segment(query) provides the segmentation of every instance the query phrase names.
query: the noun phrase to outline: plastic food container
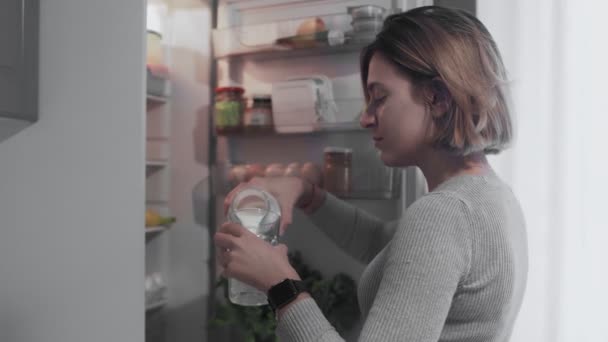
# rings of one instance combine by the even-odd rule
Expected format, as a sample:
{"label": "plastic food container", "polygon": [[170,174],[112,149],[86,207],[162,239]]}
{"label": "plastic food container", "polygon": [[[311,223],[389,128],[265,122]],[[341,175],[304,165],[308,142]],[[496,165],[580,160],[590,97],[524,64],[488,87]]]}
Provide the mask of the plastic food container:
{"label": "plastic food container", "polygon": [[386,9],[382,7],[374,5],[362,5],[364,6],[349,7],[348,10],[354,20],[362,18],[378,18],[381,20],[383,19],[386,13]]}
{"label": "plastic food container", "polygon": [[376,33],[380,32],[383,26],[383,21],[375,19],[359,19],[352,22],[353,29],[355,33],[364,32]]}
{"label": "plastic food container", "polygon": [[310,132],[315,130],[319,123],[330,123],[336,121],[336,114],[338,109],[333,97],[333,88],[330,79],[323,75],[312,75],[310,76],[273,83],[272,88],[272,95],[273,117],[276,132],[282,133]]}
{"label": "plastic food container", "polygon": [[164,61],[162,47],[161,42],[162,44],[162,35],[155,31],[147,30],[147,64],[152,65],[163,65]]}

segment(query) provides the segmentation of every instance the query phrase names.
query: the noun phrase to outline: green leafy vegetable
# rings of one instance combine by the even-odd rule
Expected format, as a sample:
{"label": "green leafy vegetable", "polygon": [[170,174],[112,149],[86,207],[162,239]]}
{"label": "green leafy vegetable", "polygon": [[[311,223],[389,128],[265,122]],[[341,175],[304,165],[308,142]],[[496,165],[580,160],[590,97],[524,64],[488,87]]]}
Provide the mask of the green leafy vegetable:
{"label": "green leafy vegetable", "polygon": [[[360,314],[358,307],[355,282],[348,276],[344,274],[338,274],[330,279],[323,279],[319,271],[310,269],[302,260],[300,252],[289,253],[290,263],[298,273],[323,313],[328,320],[336,329],[341,334],[351,329],[359,318]],[[216,286],[224,289],[225,300],[217,303],[215,316],[211,321],[211,327],[223,327],[238,328],[243,334],[244,341],[251,342],[273,342],[277,341],[275,334],[276,322],[274,315],[269,306],[251,307],[241,306],[233,304],[227,300],[227,279],[221,279]]]}

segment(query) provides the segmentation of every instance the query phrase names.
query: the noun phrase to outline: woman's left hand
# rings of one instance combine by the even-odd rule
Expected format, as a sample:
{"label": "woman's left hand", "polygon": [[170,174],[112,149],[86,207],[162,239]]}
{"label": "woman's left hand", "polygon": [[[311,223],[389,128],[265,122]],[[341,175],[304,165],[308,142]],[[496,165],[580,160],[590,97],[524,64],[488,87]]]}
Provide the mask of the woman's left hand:
{"label": "woman's left hand", "polygon": [[289,263],[287,253],[287,247],[282,244],[274,246],[259,238],[254,234],[238,224],[229,222],[222,225],[214,238],[219,263],[224,269],[222,276],[233,278],[248,284],[266,293],[269,288],[281,282],[286,278],[300,280],[299,276]]}

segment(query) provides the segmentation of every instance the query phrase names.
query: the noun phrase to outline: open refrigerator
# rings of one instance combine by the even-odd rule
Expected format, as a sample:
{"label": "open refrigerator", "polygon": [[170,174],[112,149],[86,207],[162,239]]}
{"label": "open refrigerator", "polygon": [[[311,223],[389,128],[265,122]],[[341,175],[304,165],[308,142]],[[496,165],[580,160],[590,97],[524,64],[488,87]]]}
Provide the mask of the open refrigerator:
{"label": "open refrigerator", "polygon": [[[301,172],[304,164],[313,165],[322,176],[328,147],[350,150],[348,189],[335,193],[339,197],[388,221],[398,219],[408,205],[427,190],[420,171],[413,168],[404,170],[385,167],[377,156],[370,134],[358,126],[359,115],[365,107],[359,71],[359,54],[363,46],[371,40],[380,22],[352,11],[359,6],[372,5],[383,9],[382,16],[433,3],[425,0],[215,0],[148,0],[148,30],[161,32],[163,63],[168,66],[165,75],[152,67],[148,80],[148,110],[146,184],[147,206],[166,216],[175,215],[178,221],[172,228],[154,227],[146,230],[146,272],[148,285],[161,290],[150,294],[146,315],[146,340],[151,341],[230,341],[230,336],[213,335],[207,321],[216,311],[216,298],[222,297],[221,290],[215,286],[218,279],[212,237],[216,227],[224,222],[223,201],[228,191],[240,181],[254,174],[285,172],[290,164]],[[365,267],[340,251],[302,214],[295,211],[294,222],[280,240],[292,251],[299,251],[306,263],[328,277],[341,272],[357,280]],[[252,120],[253,98],[272,101],[271,125],[265,116]],[[229,90],[228,102],[241,102],[239,121],[217,117]],[[458,1],[452,0],[440,4],[475,10],[475,0]],[[355,341],[360,326],[356,326],[344,337]],[[156,16],[151,30],[150,13]]]}

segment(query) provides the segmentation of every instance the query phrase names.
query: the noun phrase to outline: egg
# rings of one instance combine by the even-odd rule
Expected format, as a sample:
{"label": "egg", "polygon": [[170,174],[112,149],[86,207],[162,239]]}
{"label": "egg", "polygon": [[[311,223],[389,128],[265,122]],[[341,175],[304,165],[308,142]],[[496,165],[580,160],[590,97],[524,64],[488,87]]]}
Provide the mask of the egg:
{"label": "egg", "polygon": [[315,164],[311,162],[306,162],[301,168],[301,174],[303,178],[316,185],[320,186],[322,182],[322,174],[320,168]]}
{"label": "egg", "polygon": [[248,181],[255,177],[264,177],[265,173],[264,169],[265,171],[264,165],[257,163],[252,163],[247,166],[247,170],[246,181]]}
{"label": "egg", "polygon": [[234,184],[237,184],[246,181],[247,169],[244,165],[237,165],[233,167],[232,167],[229,174],[229,181]]}
{"label": "egg", "polygon": [[268,166],[265,173],[266,177],[279,177],[284,175],[285,169],[284,165],[279,163],[273,163]]}
{"label": "egg", "polygon": [[296,162],[292,162],[294,163],[291,163],[286,167],[284,175],[287,176],[297,177],[301,176],[301,168],[300,163]]}

